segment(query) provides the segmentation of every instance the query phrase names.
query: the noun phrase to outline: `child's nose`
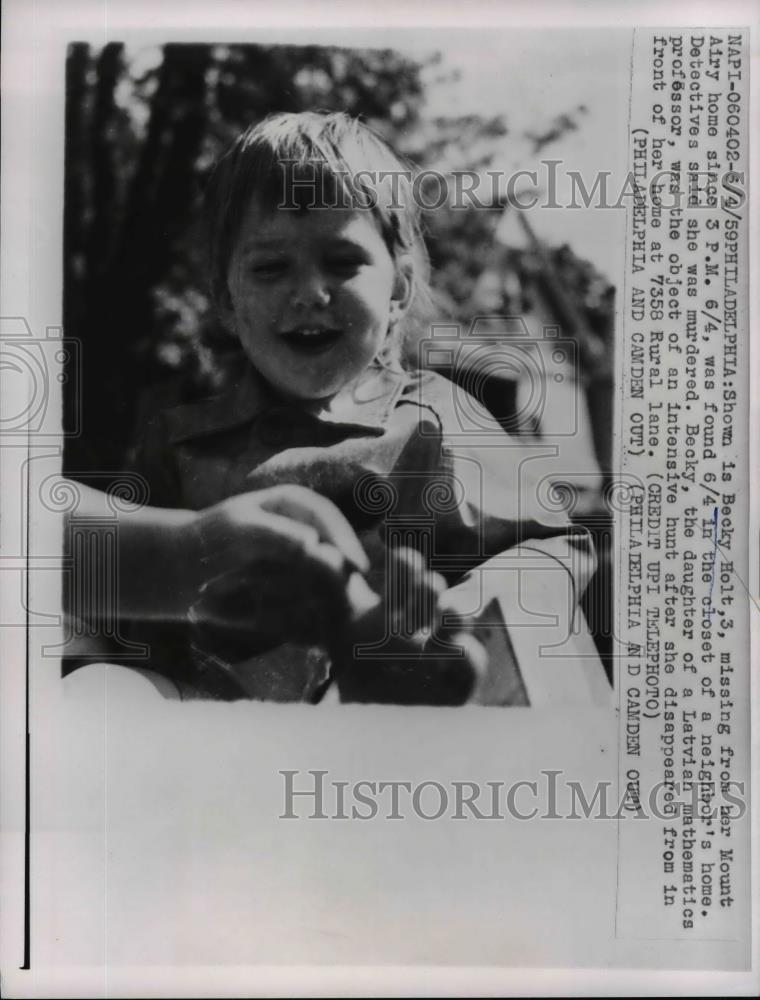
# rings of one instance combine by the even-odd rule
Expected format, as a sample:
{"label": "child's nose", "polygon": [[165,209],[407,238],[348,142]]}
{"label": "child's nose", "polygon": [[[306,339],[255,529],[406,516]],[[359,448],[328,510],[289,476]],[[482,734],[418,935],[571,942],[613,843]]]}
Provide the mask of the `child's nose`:
{"label": "child's nose", "polygon": [[331,292],[328,277],[320,270],[314,269],[300,274],[293,296],[293,302],[296,306],[310,308],[316,306],[327,306],[331,299]]}

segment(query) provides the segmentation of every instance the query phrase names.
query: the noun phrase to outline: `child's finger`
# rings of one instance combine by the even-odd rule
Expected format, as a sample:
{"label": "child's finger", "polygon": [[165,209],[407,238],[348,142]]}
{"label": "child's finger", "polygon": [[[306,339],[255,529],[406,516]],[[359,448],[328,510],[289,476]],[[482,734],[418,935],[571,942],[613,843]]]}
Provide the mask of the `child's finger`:
{"label": "child's finger", "polygon": [[427,569],[424,558],[421,553],[413,549],[404,547],[394,550],[391,555],[388,584],[388,604],[391,611],[394,630],[406,635],[412,635],[420,630],[430,628],[436,622],[436,608],[440,597],[446,587],[446,582],[440,574]]}
{"label": "child's finger", "polygon": [[476,619],[480,612],[480,608],[473,608],[472,601],[469,594],[462,595],[456,588],[445,590],[438,600],[438,607],[440,615],[447,619],[449,627],[454,623],[461,623],[464,628],[468,628]]}

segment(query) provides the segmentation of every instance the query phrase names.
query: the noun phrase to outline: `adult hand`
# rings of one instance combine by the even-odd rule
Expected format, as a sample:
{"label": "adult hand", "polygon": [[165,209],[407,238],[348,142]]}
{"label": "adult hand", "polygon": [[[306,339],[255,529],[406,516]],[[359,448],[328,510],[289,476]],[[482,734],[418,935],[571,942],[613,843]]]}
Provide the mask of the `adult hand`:
{"label": "adult hand", "polygon": [[200,543],[201,580],[190,617],[200,626],[223,630],[230,639],[252,642],[260,649],[282,641],[324,641],[346,628],[346,624],[379,602],[362,577],[369,567],[367,558],[349,522],[329,500],[299,485],[280,485],[230,498],[198,514],[193,526]]}

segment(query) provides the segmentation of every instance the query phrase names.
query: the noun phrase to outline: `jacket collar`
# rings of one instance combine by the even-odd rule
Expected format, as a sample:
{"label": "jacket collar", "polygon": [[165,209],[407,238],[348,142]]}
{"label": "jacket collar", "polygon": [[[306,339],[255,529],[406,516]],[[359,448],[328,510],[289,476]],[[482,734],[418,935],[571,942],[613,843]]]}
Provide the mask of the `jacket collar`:
{"label": "jacket collar", "polygon": [[170,441],[174,442],[197,437],[201,437],[236,428],[251,423],[264,413],[296,411],[320,422],[363,427],[379,431],[385,428],[397,400],[410,378],[407,373],[375,365],[371,366],[358,382],[340,392],[323,411],[316,412],[277,396],[251,365],[246,365],[240,376],[225,394],[200,401],[176,406],[166,413]]}

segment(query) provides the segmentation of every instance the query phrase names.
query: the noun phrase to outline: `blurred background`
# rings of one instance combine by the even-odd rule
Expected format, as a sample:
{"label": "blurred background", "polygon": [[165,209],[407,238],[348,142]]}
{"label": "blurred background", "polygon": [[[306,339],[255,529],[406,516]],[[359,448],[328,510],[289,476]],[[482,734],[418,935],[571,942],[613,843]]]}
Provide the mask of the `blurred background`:
{"label": "blurred background", "polygon": [[[145,410],[221,391],[241,357],[211,311],[199,225],[201,192],[214,161],[242,129],[270,112],[329,109],[360,116],[421,167],[442,172],[535,169],[538,161],[571,157],[575,168],[599,145],[620,107],[613,85],[618,53],[609,50],[610,32],[604,32],[607,84],[598,63],[563,41],[547,63],[547,43],[534,32],[531,43],[514,44],[511,61],[463,48],[365,49],[318,45],[182,44],[142,46],[71,44],[68,50],[64,222],[64,335],[81,340],[81,400],[64,397],[64,425],[71,428],[79,405],[84,434],[67,440],[63,466],[69,475],[122,468]],[[610,276],[610,228],[586,212],[517,210],[483,184],[477,193],[484,206],[442,207],[424,213],[439,323],[457,323],[473,336],[518,336],[542,343],[547,336],[568,342],[572,351],[539,350],[545,393],[540,412],[526,414],[519,372],[492,365],[478,375],[478,350],[466,366],[434,365],[476,392],[507,430],[547,441],[558,427],[559,465],[571,515],[596,535],[602,563],[586,603],[593,632],[602,637],[611,612],[609,559],[611,520],[605,497],[612,462],[614,289]],[[568,406],[576,412],[575,434],[561,433]]]}

